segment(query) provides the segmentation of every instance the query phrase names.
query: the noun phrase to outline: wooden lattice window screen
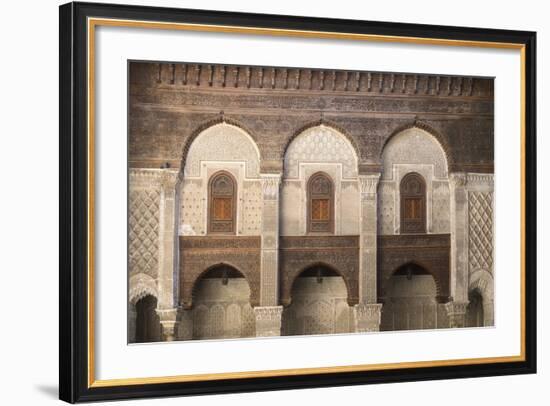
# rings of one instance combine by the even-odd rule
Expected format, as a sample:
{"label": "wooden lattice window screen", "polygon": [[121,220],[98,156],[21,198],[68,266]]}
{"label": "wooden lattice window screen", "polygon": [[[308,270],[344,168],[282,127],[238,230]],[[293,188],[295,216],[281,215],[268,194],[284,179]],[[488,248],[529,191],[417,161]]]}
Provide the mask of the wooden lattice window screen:
{"label": "wooden lattice window screen", "polygon": [[426,185],[422,176],[416,173],[410,173],[404,176],[400,184],[401,206],[401,234],[426,233]]}
{"label": "wooden lattice window screen", "polygon": [[313,233],[334,233],[334,197],[333,184],[330,178],[325,173],[317,173],[312,175],[308,183],[308,232]]}
{"label": "wooden lattice window screen", "polygon": [[212,176],[209,187],[209,210],[208,229],[209,233],[234,234],[235,230],[236,204],[236,183],[232,175],[226,172],[218,172]]}

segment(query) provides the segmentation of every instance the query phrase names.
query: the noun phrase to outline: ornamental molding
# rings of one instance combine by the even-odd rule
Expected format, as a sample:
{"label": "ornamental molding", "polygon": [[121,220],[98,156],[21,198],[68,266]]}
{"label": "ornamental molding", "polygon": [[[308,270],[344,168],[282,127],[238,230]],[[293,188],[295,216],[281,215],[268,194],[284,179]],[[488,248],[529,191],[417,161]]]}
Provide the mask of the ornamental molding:
{"label": "ornamental molding", "polygon": [[466,176],[466,182],[468,186],[485,186],[490,187],[492,188],[494,184],[494,174],[469,173]]}
{"label": "ornamental molding", "polygon": [[279,195],[279,190],[281,182],[281,175],[261,175],[262,191],[262,195],[264,200],[277,200]]}
{"label": "ornamental molding", "polygon": [[148,275],[144,273],[138,273],[130,277],[129,284],[129,302],[134,306],[138,301],[146,296],[150,295],[158,299],[158,294],[157,285],[155,279]]}
{"label": "ornamental molding", "polygon": [[359,182],[361,195],[362,199],[373,199],[376,197],[377,189],[380,177],[380,174],[375,174],[373,175],[363,175],[359,176]]}
{"label": "ornamental molding", "polygon": [[459,172],[455,172],[450,174],[449,179],[451,186],[455,188],[460,187],[465,187],[467,183],[467,176],[465,173]]}
{"label": "ornamental molding", "polygon": [[468,304],[468,302],[459,302],[453,301],[445,304],[445,307],[448,315],[451,316],[460,315],[464,315],[466,312]]}
{"label": "ornamental molding", "polygon": [[129,178],[130,186],[147,187],[158,187],[161,183],[164,171],[160,169],[139,169],[133,168],[129,170]]}
{"label": "ornamental molding", "polygon": [[457,187],[466,187],[471,188],[482,187],[493,188],[494,182],[494,174],[490,173],[472,173],[458,172],[454,172],[450,174],[449,179],[452,186]]}
{"label": "ornamental molding", "polygon": [[390,95],[407,94],[419,96],[452,97],[493,96],[493,89],[483,86],[483,80],[468,76],[429,75],[421,74],[407,74],[319,69],[225,65],[183,63],[158,63],[150,65],[153,72],[153,85],[165,88],[185,88],[220,89],[229,88],[247,90],[254,89],[286,91],[335,92],[357,94],[365,93],[380,95],[385,94]]}
{"label": "ornamental molding", "polygon": [[254,307],[254,311],[257,321],[280,321],[282,316],[283,306],[262,306],[260,307]]}
{"label": "ornamental molding", "polygon": [[182,179],[182,172],[178,171],[163,169],[161,175],[160,180],[162,185],[164,189],[168,189],[169,190],[174,189],[177,185]]}

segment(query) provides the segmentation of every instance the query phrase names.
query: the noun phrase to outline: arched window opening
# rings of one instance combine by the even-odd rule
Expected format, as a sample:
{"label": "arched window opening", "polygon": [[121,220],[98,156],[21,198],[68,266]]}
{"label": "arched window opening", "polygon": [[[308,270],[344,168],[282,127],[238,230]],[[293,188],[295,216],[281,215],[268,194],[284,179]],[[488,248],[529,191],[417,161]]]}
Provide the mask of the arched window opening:
{"label": "arched window opening", "polygon": [[136,310],[136,334],[135,338],[137,343],[161,341],[161,331],[159,318],[156,312],[157,303],[157,299],[151,295],[147,295],[138,301],[135,306]]}
{"label": "arched window opening", "polygon": [[236,183],[233,177],[228,172],[218,172],[212,176],[209,187],[209,214],[208,229],[209,233],[228,234],[234,234],[236,229],[235,225],[236,211]]}
{"label": "arched window opening", "polygon": [[325,173],[317,173],[312,175],[308,183],[308,232],[317,233],[334,233],[334,195],[333,184],[330,178]]}
{"label": "arched window opening", "polygon": [[469,292],[468,298],[469,302],[467,307],[466,318],[466,327],[480,327],[484,326],[484,321],[483,300],[481,295],[477,289]]}
{"label": "arched window opening", "polygon": [[426,233],[426,185],[422,176],[416,173],[408,173],[402,180],[400,185],[401,205],[401,234],[409,233],[413,234],[418,233]]}

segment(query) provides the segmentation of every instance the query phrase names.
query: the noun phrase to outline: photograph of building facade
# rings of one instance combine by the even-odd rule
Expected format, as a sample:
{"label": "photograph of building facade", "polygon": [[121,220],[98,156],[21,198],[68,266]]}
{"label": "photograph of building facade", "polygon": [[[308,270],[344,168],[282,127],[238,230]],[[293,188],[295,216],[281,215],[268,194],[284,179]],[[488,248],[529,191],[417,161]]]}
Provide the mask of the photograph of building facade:
{"label": "photograph of building facade", "polygon": [[139,342],[472,327],[493,326],[493,247],[494,107],[492,78],[293,68],[174,63],[129,62],[128,341]]}

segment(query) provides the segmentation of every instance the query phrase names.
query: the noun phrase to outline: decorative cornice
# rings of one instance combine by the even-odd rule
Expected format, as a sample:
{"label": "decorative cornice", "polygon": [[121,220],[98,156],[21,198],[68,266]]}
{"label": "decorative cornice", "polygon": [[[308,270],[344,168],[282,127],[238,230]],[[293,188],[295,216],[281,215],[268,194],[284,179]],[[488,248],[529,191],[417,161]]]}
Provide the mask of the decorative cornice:
{"label": "decorative cornice", "polygon": [[449,178],[452,186],[456,188],[457,187],[487,187],[492,188],[494,184],[494,174],[490,173],[472,173],[458,172],[450,173]]}
{"label": "decorative cornice", "polygon": [[150,64],[152,82],[155,86],[175,88],[180,87],[193,87],[221,89],[239,89],[248,90],[253,89],[265,91],[280,90],[284,91],[339,92],[354,94],[363,93],[397,95],[406,94],[420,96],[453,97],[493,97],[493,87],[485,84],[486,79],[460,76],[386,73],[376,72],[350,71],[277,67],[259,67],[228,65],[173,63]]}
{"label": "decorative cornice", "polygon": [[145,169],[129,168],[129,182],[130,186],[158,187],[161,183],[161,181],[163,174],[163,170],[159,169]]}
{"label": "decorative cornice", "polygon": [[476,186],[487,186],[492,187],[494,184],[494,175],[492,174],[478,173],[468,173],[466,183],[467,181],[467,185]]}

